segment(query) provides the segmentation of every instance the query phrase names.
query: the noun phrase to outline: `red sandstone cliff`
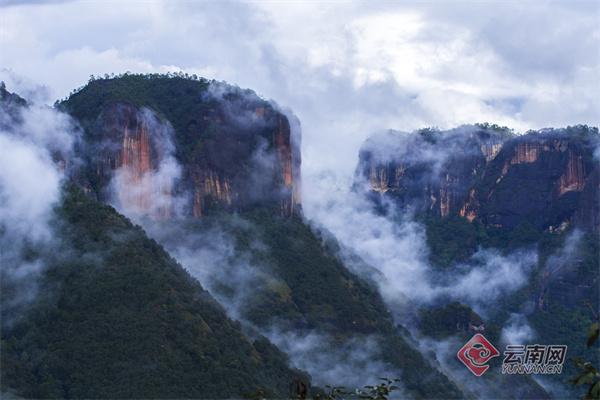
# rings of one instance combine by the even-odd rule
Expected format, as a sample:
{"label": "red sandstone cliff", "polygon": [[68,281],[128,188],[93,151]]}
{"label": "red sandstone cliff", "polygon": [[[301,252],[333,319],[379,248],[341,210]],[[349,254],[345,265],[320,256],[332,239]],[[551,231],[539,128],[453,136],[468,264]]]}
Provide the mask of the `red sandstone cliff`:
{"label": "red sandstone cliff", "polygon": [[[104,108],[94,125],[92,139],[87,143],[93,166],[93,180],[99,182],[100,196],[115,202],[118,206],[138,214],[159,218],[167,218],[174,214],[172,196],[178,196],[178,204],[183,204],[178,213],[199,218],[216,209],[236,211],[254,207],[274,207],[281,216],[291,216],[300,207],[300,168],[299,125],[291,125],[287,117],[271,107],[256,107],[247,123],[231,117],[217,105],[204,110],[203,114],[192,116],[194,124],[190,125],[190,135],[199,140],[188,157],[180,157],[187,149],[177,148],[175,133],[168,121],[161,121],[152,111],[144,110],[129,104],[115,103]],[[167,159],[179,164],[179,175],[162,174],[161,169]]]}
{"label": "red sandstone cliff", "polygon": [[[362,149],[359,170],[366,179],[373,194],[385,195],[401,206],[436,215],[442,218],[456,214],[472,222],[477,220],[489,226],[511,228],[525,222],[546,230],[561,230],[574,223],[595,230],[600,230],[599,215],[598,161],[593,158],[594,148],[600,140],[596,131],[586,127],[530,133],[526,135],[500,138],[467,131],[461,136],[452,131],[448,134],[441,132],[434,142],[417,136],[399,136],[397,140],[410,141],[397,148],[401,149],[390,155],[372,143]],[[385,146],[394,148],[387,139]]]}

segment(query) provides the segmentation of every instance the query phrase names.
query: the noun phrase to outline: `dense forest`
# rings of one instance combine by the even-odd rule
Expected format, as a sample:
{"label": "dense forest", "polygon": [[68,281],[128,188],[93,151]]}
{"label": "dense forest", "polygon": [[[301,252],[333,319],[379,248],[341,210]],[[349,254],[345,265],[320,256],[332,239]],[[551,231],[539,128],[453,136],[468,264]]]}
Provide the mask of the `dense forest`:
{"label": "dense forest", "polygon": [[[248,397],[259,391],[274,397],[287,396],[290,382],[300,380],[309,383],[306,374],[288,367],[288,358],[263,337],[247,338],[238,323],[229,319],[219,304],[186,271],[140,228],[108,206],[89,199],[78,188],[68,187],[56,212],[56,235],[63,243],[62,248],[43,261],[49,265],[41,279],[39,293],[35,301],[22,310],[13,324],[2,326],[2,385],[5,392],[16,390],[17,395],[35,398],[166,398],[181,397],[204,398]],[[9,301],[10,287],[3,289],[3,302]],[[3,315],[6,322],[11,315]]]}
{"label": "dense forest", "polygon": [[[170,229],[168,224],[160,224],[165,236],[157,235],[167,248],[175,254],[184,237],[197,239],[185,244],[186,248],[201,248],[206,245],[206,238],[217,237],[214,232],[223,232],[232,238],[235,244],[234,257],[240,259],[249,258],[248,262],[261,276],[248,300],[242,304],[241,317],[258,328],[268,332],[273,325],[301,336],[317,331],[331,338],[328,347],[333,348],[344,348],[344,344],[350,341],[366,341],[370,338],[376,338],[379,350],[371,355],[371,361],[385,363],[391,371],[398,371],[396,378],[400,378],[404,389],[417,398],[460,397],[460,392],[447,378],[431,367],[430,363],[403,335],[403,328],[395,326],[392,317],[373,283],[369,283],[355,275],[345,268],[336,254],[336,243],[326,243],[330,237],[312,229],[298,215],[288,219],[274,215],[267,209],[258,209],[250,212],[234,215],[222,213],[194,221],[189,221],[176,230]],[[216,279],[213,285],[215,291],[227,302],[229,296],[234,296],[241,288],[236,285],[235,270],[225,275],[231,279]],[[342,382],[329,382],[335,385],[346,385]]]}

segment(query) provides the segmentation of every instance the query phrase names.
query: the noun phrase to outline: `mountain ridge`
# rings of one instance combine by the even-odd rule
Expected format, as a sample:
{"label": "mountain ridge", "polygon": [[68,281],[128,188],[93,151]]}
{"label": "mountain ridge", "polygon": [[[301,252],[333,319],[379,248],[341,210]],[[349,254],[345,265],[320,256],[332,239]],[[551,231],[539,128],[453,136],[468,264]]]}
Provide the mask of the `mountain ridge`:
{"label": "mountain ridge", "polygon": [[596,232],[600,231],[599,186],[598,176],[600,167],[594,153],[600,144],[600,136],[597,128],[582,125],[564,128],[529,131],[523,135],[513,135],[508,129],[485,125],[470,125],[447,131],[422,130],[412,134],[390,134],[367,141],[361,150],[357,172],[357,185],[362,178],[368,181],[367,191],[392,199],[401,208],[411,205],[418,212],[444,218],[451,215],[457,215],[470,221],[479,220],[486,226],[514,228],[523,223],[529,223],[539,229],[562,230],[571,224]]}

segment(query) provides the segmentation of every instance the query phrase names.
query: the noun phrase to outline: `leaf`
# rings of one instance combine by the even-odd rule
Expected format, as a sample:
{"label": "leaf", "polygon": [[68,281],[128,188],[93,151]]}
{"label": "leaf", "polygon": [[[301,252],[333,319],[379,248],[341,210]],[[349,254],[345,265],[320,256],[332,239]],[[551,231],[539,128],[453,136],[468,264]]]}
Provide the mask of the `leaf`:
{"label": "leaf", "polygon": [[575,379],[574,384],[577,385],[581,385],[585,384],[590,383],[592,382],[595,375],[593,372],[585,372],[576,378]]}

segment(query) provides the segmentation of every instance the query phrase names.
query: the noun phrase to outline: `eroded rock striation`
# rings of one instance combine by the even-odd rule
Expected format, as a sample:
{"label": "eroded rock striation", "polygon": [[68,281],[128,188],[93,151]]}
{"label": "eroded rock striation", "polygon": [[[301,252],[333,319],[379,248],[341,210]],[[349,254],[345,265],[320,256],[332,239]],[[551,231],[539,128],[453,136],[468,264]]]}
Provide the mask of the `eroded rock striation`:
{"label": "eroded rock striation", "polygon": [[[236,211],[266,206],[281,216],[289,216],[300,211],[300,124],[295,117],[279,110],[275,105],[260,98],[253,92],[214,82],[175,78],[153,78],[146,76],[131,76],[93,81],[60,105],[84,126],[86,133],[80,151],[84,172],[79,173],[81,185],[91,194],[104,201],[108,201],[135,213],[160,218],[168,218],[174,215],[200,217],[216,211]],[[139,93],[132,93],[122,88],[133,85],[139,86]]]}
{"label": "eroded rock striation", "polygon": [[517,137],[508,130],[475,125],[466,126],[448,131],[425,130],[410,134],[390,131],[374,137],[366,142],[360,153],[360,161],[357,171],[357,185],[367,189],[375,201],[381,204],[388,198],[401,207],[443,218],[452,215],[458,215],[471,221],[478,220],[486,225],[501,228],[513,228],[525,223],[548,231],[562,230],[573,224],[595,231],[600,230],[599,211],[599,160],[594,158],[594,151],[599,147],[600,139],[597,128],[580,126],[531,132]]}

